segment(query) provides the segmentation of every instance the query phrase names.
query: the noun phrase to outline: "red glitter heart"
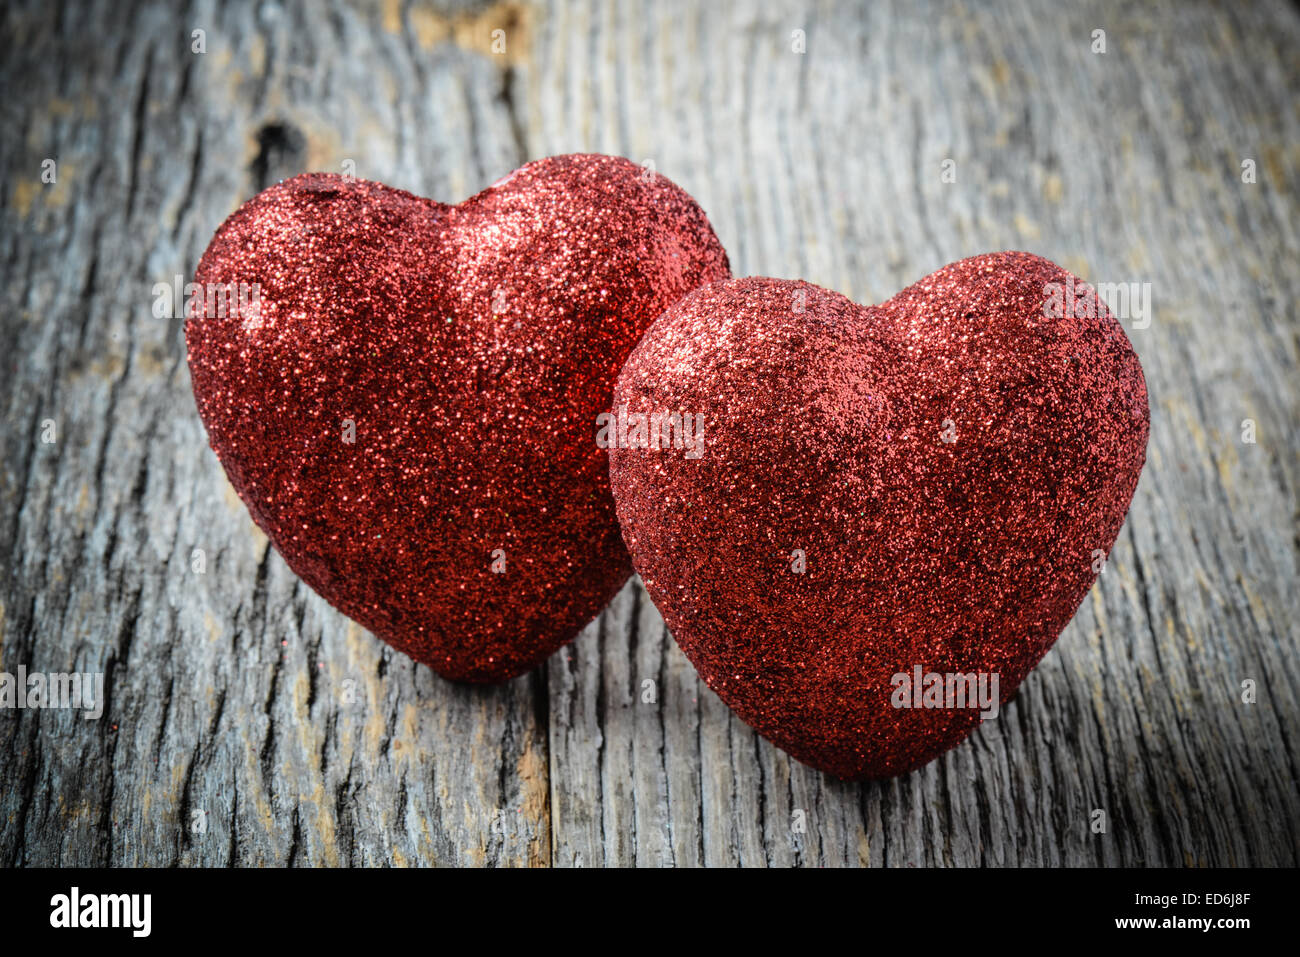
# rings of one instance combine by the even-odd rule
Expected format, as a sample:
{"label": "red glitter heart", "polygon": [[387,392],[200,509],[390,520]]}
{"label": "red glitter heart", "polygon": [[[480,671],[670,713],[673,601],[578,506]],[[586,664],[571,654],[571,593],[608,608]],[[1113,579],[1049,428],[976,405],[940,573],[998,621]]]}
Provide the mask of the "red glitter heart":
{"label": "red glitter heart", "polygon": [[[624,368],[614,394],[621,448],[610,449],[612,486],[626,543],[651,598],[703,679],[741,718],[799,760],[844,778],[884,778],[919,767],[959,742],[980,722],[981,690],[992,705],[1004,704],[1072,617],[1118,535],[1145,458],[1149,411],[1143,374],[1123,330],[1091,290],[1054,264],[1026,253],[976,256],[947,266],[874,308],[809,284],[753,277],[710,285],[685,298],[652,325]],[[668,412],[682,416],[686,440],[673,435]]]}
{"label": "red glitter heart", "polygon": [[[653,317],[697,285],[730,276],[726,256],[700,207],[669,181],[621,158],[575,155],[536,161],[460,205],[448,206],[373,182],[322,174],[302,175],[265,190],[223,223],[199,264],[195,279],[204,293],[228,291],[192,304],[185,330],[193,388],[210,441],[237,492],[293,570],[331,603],[397,648],[448,677],[473,681],[500,681],[531,669],[567,641],[606,604],[631,572],[609,495],[606,453],[592,439],[597,413],[608,408],[617,371]],[[226,310],[221,305],[248,286],[257,292]]]}

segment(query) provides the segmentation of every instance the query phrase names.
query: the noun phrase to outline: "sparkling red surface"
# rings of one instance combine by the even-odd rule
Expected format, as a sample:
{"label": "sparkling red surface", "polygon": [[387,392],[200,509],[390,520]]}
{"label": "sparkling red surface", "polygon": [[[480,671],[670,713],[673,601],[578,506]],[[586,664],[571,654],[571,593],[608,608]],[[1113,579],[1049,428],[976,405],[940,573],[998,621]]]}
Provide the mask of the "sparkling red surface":
{"label": "sparkling red surface", "polygon": [[[489,682],[516,676],[544,660],[598,613],[630,574],[609,491],[606,453],[592,438],[621,364],[652,319],[696,285],[729,276],[726,256],[699,206],[669,181],[621,158],[575,155],[536,161],[458,206],[445,205],[379,184],[320,173],[300,176],[265,190],[223,223],[198,266],[196,283],[259,283],[258,305],[228,316],[190,315],[185,332],[194,393],[213,448],[250,512],[294,571],[335,606],[397,648],[451,678]],[[505,574],[491,571],[495,550],[504,552]],[[347,421],[354,423],[355,442],[345,442]]]}
{"label": "sparkling red surface", "polygon": [[[635,411],[704,412],[706,448],[695,461],[674,449],[610,449],[610,467],[618,514],[636,568],[678,642],[710,687],[750,725],[801,761],[844,778],[886,777],[918,767],[960,742],[980,721],[974,709],[899,709],[890,704],[895,673],[998,673],[1003,703],[1051,646],[1094,581],[1094,549],[1108,554],[1121,527],[1145,458],[1149,410],[1141,367],[1122,329],[1100,303],[1100,318],[1044,318],[1045,285],[1069,278],[1062,268],[1028,253],[1000,253],[952,263],[874,308],[806,283],[754,278],[717,283],[688,296],[653,324],[619,376],[615,402]],[[807,556],[803,575],[792,569],[797,548]]]}

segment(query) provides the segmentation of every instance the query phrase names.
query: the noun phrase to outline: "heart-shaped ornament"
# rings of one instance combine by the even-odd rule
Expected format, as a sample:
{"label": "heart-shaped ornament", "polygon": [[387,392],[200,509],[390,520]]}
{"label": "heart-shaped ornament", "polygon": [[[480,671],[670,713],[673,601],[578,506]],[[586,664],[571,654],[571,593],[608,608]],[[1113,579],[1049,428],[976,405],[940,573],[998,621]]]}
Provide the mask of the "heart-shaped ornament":
{"label": "heart-shaped ornament", "polygon": [[969,258],[943,268],[874,308],[806,283],[757,278],[719,282],[693,293],[655,321],[629,359],[616,386],[609,462],[618,515],[636,569],[682,649],[709,686],[747,723],[801,761],[844,778],[879,778],[915,769],[953,746],[1009,699],[1073,615],[1115,542],[1144,464],[1148,427],[1147,392],[1139,363],[1120,325],[1089,287],[1049,261],[1020,252]]}
{"label": "heart-shaped ornament", "polygon": [[450,678],[494,682],[526,672],[566,642],[605,605],[630,574],[608,487],[607,454],[592,443],[593,421],[608,406],[617,371],[652,319],[695,286],[729,276],[726,256],[700,207],[670,181],[624,159],[578,154],[536,161],[458,206],[445,205],[373,182],[313,173],[280,183],[247,202],[220,227],[198,266],[186,329],[189,365],[199,411],[229,480],[293,571],[336,607],[400,650]]}

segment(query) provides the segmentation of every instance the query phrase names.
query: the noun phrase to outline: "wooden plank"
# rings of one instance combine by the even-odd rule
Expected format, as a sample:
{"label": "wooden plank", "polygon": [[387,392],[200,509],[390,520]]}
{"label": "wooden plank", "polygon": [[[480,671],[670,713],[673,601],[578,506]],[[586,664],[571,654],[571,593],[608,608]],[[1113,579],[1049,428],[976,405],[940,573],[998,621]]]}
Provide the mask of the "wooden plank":
{"label": "wooden plank", "polygon": [[[1300,16],[1286,4],[918,4],[606,3],[474,5],[332,2],[325,4],[16,4],[3,12],[1,217],[0,668],[106,672],[109,705],[100,722],[62,711],[0,712],[0,864],[988,865],[1295,864],[1300,856],[1296,640],[1298,348],[1296,335]],[[304,169],[345,170],[449,201],[471,194],[529,158],[582,149],[648,160],[702,202],[740,273],[805,278],[871,303],[949,261],[989,249],[1029,248],[1096,282],[1150,282],[1152,322],[1127,322],[1153,397],[1150,457],[1128,521],[1104,574],[1057,645],[998,719],[925,770],[895,781],[845,785],[797,764],[756,736],[701,685],[635,579],[578,639],[535,673],[494,690],[453,686],[387,649],[300,584],[252,524],[209,451],[190,396],[179,321],[153,318],[153,284],[189,275],[217,223],[262,185]],[[57,160],[57,183],[40,181],[45,158]],[[506,53],[492,53],[491,30],[506,30]],[[1240,702],[1246,679],[1258,683],[1258,703]],[[191,53],[193,29],[204,29],[207,53]],[[1255,160],[1258,182],[1242,183],[1244,159]],[[1096,809],[1107,813],[1106,834],[1089,829]],[[1106,30],[1106,53],[1092,52],[1094,29]],[[1242,442],[1244,419],[1256,422],[1257,442]]]}

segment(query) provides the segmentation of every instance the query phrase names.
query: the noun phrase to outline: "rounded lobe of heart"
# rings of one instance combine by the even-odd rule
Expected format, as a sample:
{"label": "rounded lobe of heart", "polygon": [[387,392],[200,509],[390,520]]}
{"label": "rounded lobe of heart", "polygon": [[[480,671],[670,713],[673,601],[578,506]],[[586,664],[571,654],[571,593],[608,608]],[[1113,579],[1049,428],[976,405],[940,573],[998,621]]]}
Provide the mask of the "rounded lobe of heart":
{"label": "rounded lobe of heart", "polygon": [[577,154],[538,161],[457,206],[448,206],[373,182],[325,174],[306,174],[269,188],[242,206],[221,226],[200,262],[186,330],[189,365],[200,415],[233,486],[292,569],[329,602],[400,650],[453,679],[497,682],[528,671],[575,635],[611,598],[631,572],[608,489],[607,455],[595,442],[597,415],[609,407],[617,370],[654,317],[695,286],[730,276],[726,256],[701,209],[673,183],[621,158]]}
{"label": "rounded lobe of heart", "polygon": [[[753,277],[711,284],[684,298],[653,324],[622,369],[614,402],[634,424],[636,413],[703,415],[703,450],[692,458],[666,436],[611,449],[611,480],[620,523],[637,572],[679,644],[709,686],[747,723],[804,763],[848,779],[889,777],[919,767],[961,741],[992,708],[1006,702],[1074,614],[1120,530],[1145,458],[1149,411],[1141,367],[1121,327],[1085,285],[1043,258],[1004,252],[954,262],[874,308],[806,283]],[[1060,319],[1043,305],[1059,287],[1082,293]]]}

